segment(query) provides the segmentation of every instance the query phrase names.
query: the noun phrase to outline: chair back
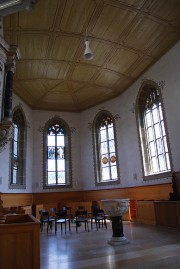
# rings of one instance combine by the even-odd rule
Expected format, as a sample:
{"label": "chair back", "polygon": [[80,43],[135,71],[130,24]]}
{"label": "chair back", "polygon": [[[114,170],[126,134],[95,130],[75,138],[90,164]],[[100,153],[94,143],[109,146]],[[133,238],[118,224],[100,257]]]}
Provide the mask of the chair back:
{"label": "chair back", "polygon": [[67,211],[65,210],[61,210],[55,213],[57,219],[66,219],[67,217]]}
{"label": "chair back", "polygon": [[85,211],[85,207],[83,206],[78,206],[76,210],[79,211]]}
{"label": "chair back", "polygon": [[50,216],[55,217],[56,209],[57,208],[50,208],[49,211]]}
{"label": "chair back", "polygon": [[87,214],[88,216],[87,211],[88,210],[77,210],[75,214],[76,218],[87,218]]}
{"label": "chair back", "polygon": [[43,209],[39,212],[41,217],[41,219],[40,217],[41,222],[49,220],[49,212]]}

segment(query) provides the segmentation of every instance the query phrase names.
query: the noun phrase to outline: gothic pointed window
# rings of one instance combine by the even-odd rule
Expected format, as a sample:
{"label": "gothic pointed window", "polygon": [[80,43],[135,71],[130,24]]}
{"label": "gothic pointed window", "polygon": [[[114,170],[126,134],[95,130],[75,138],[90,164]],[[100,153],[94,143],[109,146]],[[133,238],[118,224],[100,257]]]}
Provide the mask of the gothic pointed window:
{"label": "gothic pointed window", "polygon": [[11,144],[11,164],[10,171],[11,169],[10,176],[10,188],[25,188],[25,173],[26,155],[25,157],[26,149],[26,136],[25,119],[22,111],[20,108],[16,108],[13,114],[13,128],[14,128],[12,141]]}
{"label": "gothic pointed window", "polygon": [[94,148],[95,162],[96,185],[101,185],[118,184],[119,182],[118,160],[117,151],[116,139],[115,128],[115,124],[113,116],[108,112],[107,111],[103,111],[98,114],[95,119],[93,125]]}
{"label": "gothic pointed window", "polygon": [[56,118],[46,124],[44,135],[44,188],[53,188],[66,187],[70,187],[72,183],[71,174],[71,165],[70,142],[70,130],[67,124],[63,120],[56,117]]}
{"label": "gothic pointed window", "polygon": [[166,176],[170,173],[172,169],[170,152],[166,127],[164,115],[164,111],[163,107],[161,94],[160,90],[157,85],[152,84],[146,84],[141,90],[137,101],[139,129],[140,140],[141,144],[141,150],[143,163],[143,167],[144,179],[159,178]]}

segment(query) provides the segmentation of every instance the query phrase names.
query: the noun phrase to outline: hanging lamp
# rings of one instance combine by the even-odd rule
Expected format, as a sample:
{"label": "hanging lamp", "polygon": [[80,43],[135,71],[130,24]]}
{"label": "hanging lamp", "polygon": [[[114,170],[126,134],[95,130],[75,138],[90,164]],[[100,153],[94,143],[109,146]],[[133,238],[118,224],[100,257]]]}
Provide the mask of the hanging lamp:
{"label": "hanging lamp", "polygon": [[87,31],[87,22],[86,9],[85,11],[85,16],[86,28],[85,43],[85,44],[84,59],[87,60],[92,60],[94,58],[94,54],[93,54],[91,49],[90,48],[90,43]]}

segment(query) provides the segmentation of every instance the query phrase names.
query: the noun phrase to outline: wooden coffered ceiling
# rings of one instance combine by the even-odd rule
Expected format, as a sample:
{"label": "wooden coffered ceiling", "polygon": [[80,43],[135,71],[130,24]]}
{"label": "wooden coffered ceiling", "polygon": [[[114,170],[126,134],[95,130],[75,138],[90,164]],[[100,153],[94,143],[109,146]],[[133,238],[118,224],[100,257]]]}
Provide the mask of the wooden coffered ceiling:
{"label": "wooden coffered ceiling", "polygon": [[[21,53],[21,58],[17,63],[17,69],[14,78],[14,92],[34,109],[39,109],[78,112],[120,95],[150,66],[154,63],[180,39],[180,1],[176,0],[62,0],[39,0],[31,11],[24,11],[4,17],[4,38],[11,45],[18,45]],[[94,54],[94,59],[89,61],[83,59],[84,45],[86,28],[90,39],[90,46]]]}

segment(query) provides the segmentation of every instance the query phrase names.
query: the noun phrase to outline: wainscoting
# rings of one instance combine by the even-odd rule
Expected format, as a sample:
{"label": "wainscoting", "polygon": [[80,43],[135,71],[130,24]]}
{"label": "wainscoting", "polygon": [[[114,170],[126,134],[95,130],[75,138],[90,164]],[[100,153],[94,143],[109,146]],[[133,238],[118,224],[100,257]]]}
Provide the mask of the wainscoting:
{"label": "wainscoting", "polygon": [[[122,188],[103,190],[80,191],[72,192],[73,191],[59,192],[38,193],[30,194],[9,194],[2,193],[1,198],[3,202],[3,208],[16,207],[20,206],[24,208],[29,215],[31,206],[32,212],[38,216],[39,209],[43,208],[48,209],[52,207],[60,208],[63,206],[71,206],[73,213],[78,205],[83,205],[90,211],[92,201],[100,201],[105,199],[128,198],[130,199],[130,210],[128,215],[123,217],[127,220],[135,220],[137,207],[136,206],[137,201],[142,204],[142,201],[155,200],[159,201],[162,200],[169,200],[169,193],[172,192],[172,184],[159,184],[161,185],[156,185],[136,187],[126,188]],[[145,210],[141,210],[142,212],[138,211],[138,218],[141,213],[147,211]],[[148,218],[146,218],[149,224],[154,224],[154,220],[149,222]],[[146,204],[145,207],[150,206],[149,204]],[[142,219],[142,215],[140,218]]]}

